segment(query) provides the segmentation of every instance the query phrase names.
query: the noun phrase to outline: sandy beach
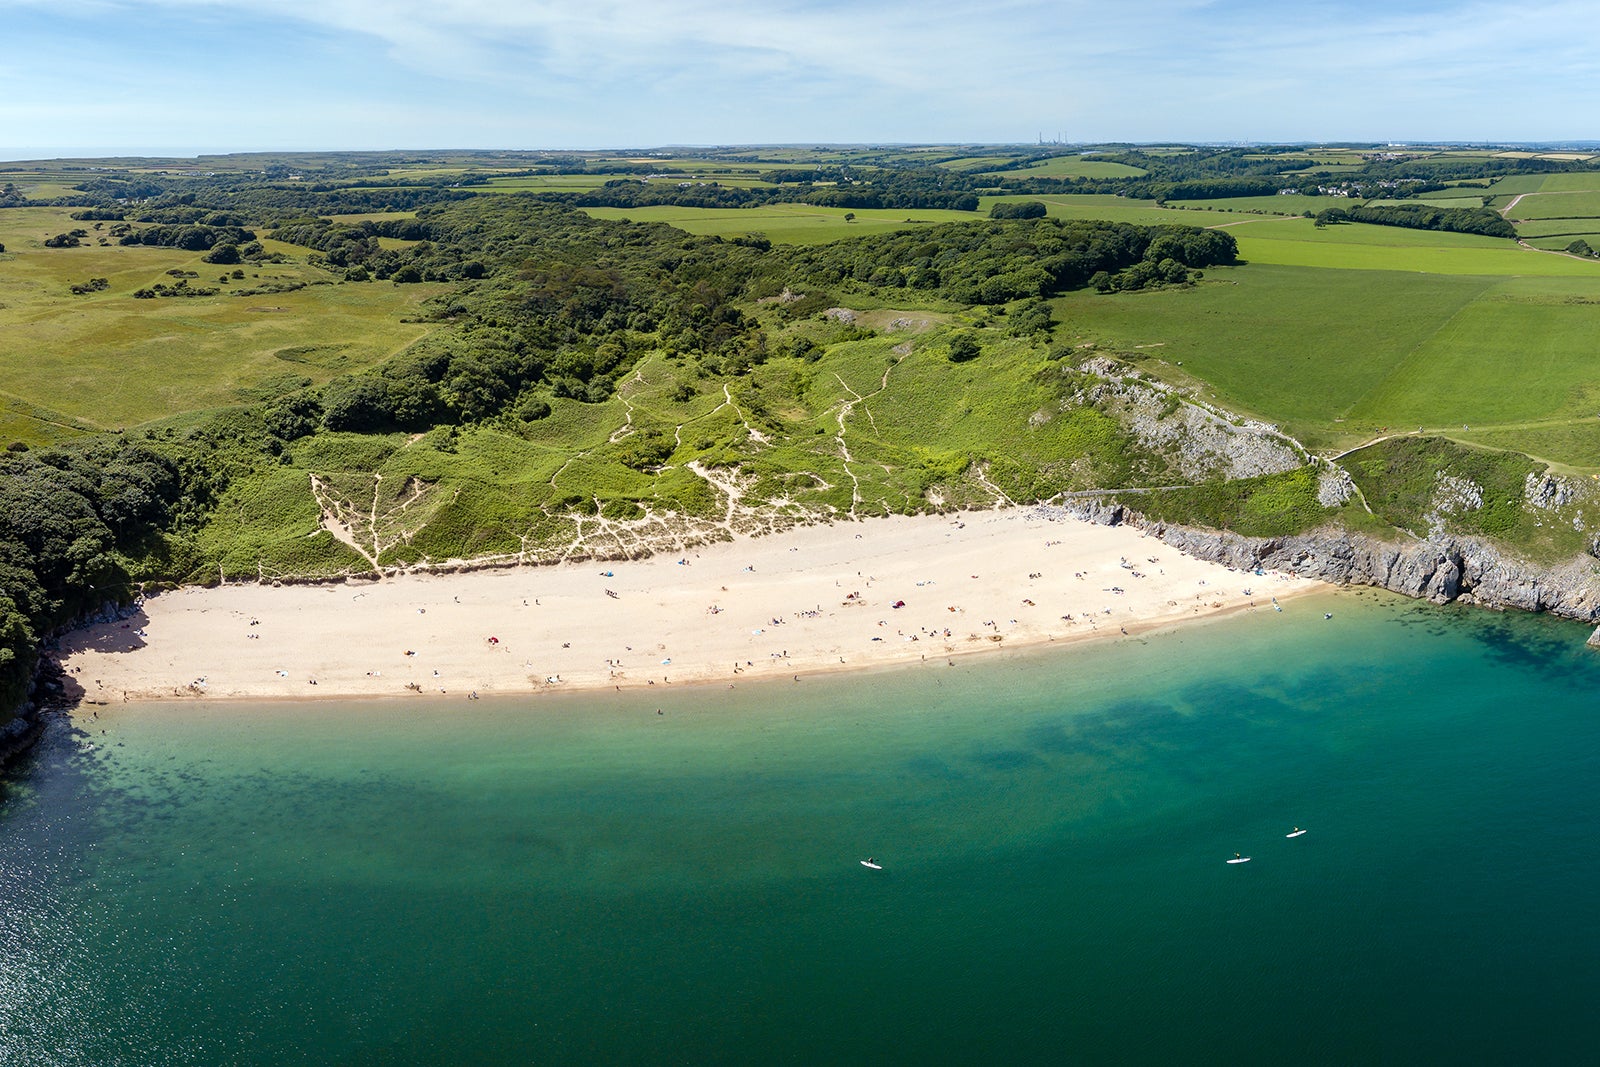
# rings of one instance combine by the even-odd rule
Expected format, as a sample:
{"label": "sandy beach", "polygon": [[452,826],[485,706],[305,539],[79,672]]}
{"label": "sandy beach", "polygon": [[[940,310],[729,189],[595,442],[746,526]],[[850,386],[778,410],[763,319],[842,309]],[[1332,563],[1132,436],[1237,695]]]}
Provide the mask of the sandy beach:
{"label": "sandy beach", "polygon": [[989,649],[1129,636],[1186,620],[1255,608],[1326,585],[1289,576],[1248,574],[1189,558],[1132,528],[1097,526],[1037,507],[954,515],[897,517],[811,527],[705,547],[677,557],[398,577],[340,584],[289,586],[239,585],[174,591],[147,598],[132,619],[78,630],[61,641],[61,662],[92,704],[180,698],[297,698],[430,694],[470,698],[592,689],[728,683],[956,657]]}

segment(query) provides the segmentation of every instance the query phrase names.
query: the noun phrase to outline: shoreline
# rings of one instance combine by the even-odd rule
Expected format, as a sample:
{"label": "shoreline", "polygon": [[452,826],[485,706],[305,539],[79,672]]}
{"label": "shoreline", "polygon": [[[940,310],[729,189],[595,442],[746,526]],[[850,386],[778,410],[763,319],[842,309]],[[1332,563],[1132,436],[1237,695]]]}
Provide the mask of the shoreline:
{"label": "shoreline", "polygon": [[1317,580],[1241,571],[1187,556],[1140,529],[1090,523],[1059,509],[1034,506],[947,515],[900,516],[804,527],[706,546],[669,558],[417,574],[323,585],[236,585],[182,589],[147,598],[127,619],[84,627],[61,638],[56,657],[83,705],[182,699],[255,700],[413,696],[498,697],[781,679],[1089,640],[1133,637],[1189,619],[1214,618],[1334,586]]}

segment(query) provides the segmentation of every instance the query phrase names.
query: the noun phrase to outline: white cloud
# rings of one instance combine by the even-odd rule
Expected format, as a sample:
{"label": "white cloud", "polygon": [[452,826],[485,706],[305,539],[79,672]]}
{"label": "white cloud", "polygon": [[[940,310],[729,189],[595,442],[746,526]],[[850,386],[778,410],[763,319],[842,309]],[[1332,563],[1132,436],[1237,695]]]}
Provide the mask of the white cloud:
{"label": "white cloud", "polygon": [[[459,143],[468,135],[524,144],[604,144],[691,141],[1028,139],[1037,128],[1089,139],[1363,138],[1404,129],[1414,135],[1481,137],[1492,127],[1529,137],[1559,136],[1558,127],[1583,121],[1551,105],[1596,81],[1591,43],[1600,29],[1600,5],[1574,0],[1541,0],[1515,5],[1468,0],[1327,0],[1313,5],[1251,0],[1012,0],[979,6],[946,0],[775,0],[758,4],[716,0],[0,0],[0,22],[10,10],[76,35],[101,21],[160,26],[152,47],[98,55],[93,64],[22,64],[0,78],[12,91],[84,102],[78,113],[92,122],[91,85],[137,98],[147,77],[150,114],[161,116],[171,81],[144,58],[167,44],[180,56],[184,33],[234,24],[271,34],[276,50],[233,57],[256,74],[279,74],[301,121],[333,141],[386,129],[410,143]],[[277,130],[283,117],[245,93],[234,102],[236,122]],[[348,110],[313,104],[320,96]]]}

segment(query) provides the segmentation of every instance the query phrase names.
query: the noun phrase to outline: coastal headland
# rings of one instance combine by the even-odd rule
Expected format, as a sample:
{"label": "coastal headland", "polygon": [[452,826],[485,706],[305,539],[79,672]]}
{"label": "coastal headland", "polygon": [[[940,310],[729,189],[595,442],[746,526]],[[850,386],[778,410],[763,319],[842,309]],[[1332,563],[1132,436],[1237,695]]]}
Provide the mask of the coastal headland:
{"label": "coastal headland", "polygon": [[60,663],[91,704],[142,700],[437,695],[466,698],[580,690],[739,682],[952,658],[984,650],[1128,636],[1191,619],[1259,608],[1327,584],[1280,574],[1246,572],[1189,557],[1132,527],[1095,525],[1053,509],[1033,507],[808,526],[641,560],[589,561],[500,570],[408,574],[373,581],[281,586],[242,584],[182,589],[146,598],[131,617],[78,630],[60,641]]}

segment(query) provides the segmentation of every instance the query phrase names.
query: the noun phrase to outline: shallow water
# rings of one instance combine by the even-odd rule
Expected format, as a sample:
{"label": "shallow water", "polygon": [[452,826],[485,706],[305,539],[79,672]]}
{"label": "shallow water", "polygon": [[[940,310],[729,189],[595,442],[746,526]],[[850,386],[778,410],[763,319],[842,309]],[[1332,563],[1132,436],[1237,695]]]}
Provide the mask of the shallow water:
{"label": "shallow water", "polygon": [[1567,1061],[1593,1056],[1589,1010],[1600,989],[1600,849],[1592,825],[1600,790],[1599,663],[1574,625],[1345,594],[1131,641],[735,690],[700,689],[503,703],[177,704],[104,709],[76,733],[60,725],[5,785],[0,841],[0,1063],[17,1064],[285,1063],[826,1062],[860,1054],[900,1062],[1452,1062]]}

